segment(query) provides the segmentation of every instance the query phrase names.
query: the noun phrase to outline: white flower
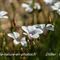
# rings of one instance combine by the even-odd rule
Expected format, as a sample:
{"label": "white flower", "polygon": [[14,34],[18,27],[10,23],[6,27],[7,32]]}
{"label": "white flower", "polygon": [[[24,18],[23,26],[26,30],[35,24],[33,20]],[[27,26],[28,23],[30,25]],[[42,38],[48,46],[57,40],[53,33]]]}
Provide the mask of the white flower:
{"label": "white flower", "polygon": [[46,27],[47,31],[48,30],[54,31],[54,25],[50,24],[47,24]]}
{"label": "white flower", "polygon": [[18,36],[19,38],[19,33],[15,32],[11,33],[8,33],[8,36],[14,39],[13,41],[15,45],[19,44],[20,42],[21,41],[17,41]]}
{"label": "white flower", "polygon": [[57,12],[60,16],[60,1],[57,2],[52,6],[51,7],[53,11],[57,11]]}
{"label": "white flower", "polygon": [[25,37],[22,37],[22,39],[20,41],[14,40],[13,41],[15,45],[17,45],[21,43],[22,46],[26,47],[27,46],[27,42]]}
{"label": "white flower", "polygon": [[11,33],[8,33],[8,36],[14,39],[18,38],[19,37],[19,33],[15,32]]}
{"label": "white flower", "polygon": [[30,6],[29,4],[23,3],[22,2],[21,7],[24,8],[26,12],[32,12],[33,10]]}
{"label": "white flower", "polygon": [[24,38],[23,36],[21,40],[17,38],[20,36],[18,32],[14,32],[12,33],[8,33],[8,36],[14,39],[13,42],[16,46],[17,45],[21,43],[22,46],[27,46],[27,43],[25,37]]}
{"label": "white flower", "polygon": [[54,4],[54,5],[50,7],[54,10],[56,10],[60,9],[60,2],[59,1],[55,3]]}
{"label": "white flower", "polygon": [[8,14],[6,11],[0,11],[0,18],[7,18],[9,17],[5,15]]}
{"label": "white flower", "polygon": [[54,25],[50,24],[45,25],[47,24],[37,24],[39,25],[34,25],[37,29],[41,29],[43,32],[45,29],[49,30],[54,31]]}
{"label": "white flower", "polygon": [[60,1],[57,2],[53,5],[59,9],[60,7]]}
{"label": "white flower", "polygon": [[23,4],[22,2],[21,7],[26,8],[30,7],[29,6],[28,4],[24,3]]}
{"label": "white flower", "polygon": [[34,26],[38,29],[40,29],[44,31],[45,25],[46,24],[39,24],[35,25],[32,26]]}
{"label": "white flower", "polygon": [[33,26],[22,26],[22,29],[26,32],[22,34],[28,35],[29,38],[38,38],[40,33],[41,34],[44,32],[40,29],[37,29]]}
{"label": "white flower", "polygon": [[26,4],[28,3],[23,3],[22,2],[21,7],[25,9],[26,12],[32,12],[33,11],[33,8],[38,10],[42,9],[41,8],[40,4],[38,3],[34,3],[34,6],[32,9],[31,4],[33,3]]}
{"label": "white flower", "polygon": [[59,9],[55,6],[51,6],[52,10],[54,11],[55,9],[55,11]]}

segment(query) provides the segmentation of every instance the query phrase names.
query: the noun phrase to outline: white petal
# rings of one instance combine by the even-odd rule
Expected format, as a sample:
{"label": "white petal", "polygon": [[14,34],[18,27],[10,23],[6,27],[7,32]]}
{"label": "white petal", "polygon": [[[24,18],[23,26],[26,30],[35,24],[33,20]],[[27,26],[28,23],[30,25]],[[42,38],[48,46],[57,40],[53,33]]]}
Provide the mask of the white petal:
{"label": "white petal", "polygon": [[35,30],[36,29],[35,26],[28,26],[28,31],[31,32]]}
{"label": "white petal", "polygon": [[46,27],[48,27],[52,26],[53,28],[53,25],[51,24],[47,24]]}
{"label": "white petal", "polygon": [[41,24],[38,26],[42,28],[40,29],[44,29],[45,28],[45,24]]}
{"label": "white petal", "polygon": [[29,33],[26,26],[22,26],[22,29],[27,33]]}
{"label": "white petal", "polygon": [[43,32],[44,31],[40,29],[36,29],[36,33],[38,34],[42,34]]}
{"label": "white petal", "polygon": [[30,34],[30,37],[33,38],[39,38],[39,34],[33,34],[35,35]]}
{"label": "white petal", "polygon": [[27,33],[22,33],[25,35],[27,35]]}
{"label": "white petal", "polygon": [[32,12],[34,10],[30,7],[29,7],[24,10],[27,12]]}
{"label": "white petal", "polygon": [[37,24],[32,26],[37,27],[40,25]]}
{"label": "white petal", "polygon": [[59,1],[55,3],[54,6],[58,8],[60,8],[60,2]]}
{"label": "white petal", "polygon": [[13,32],[14,37],[17,38],[21,35],[17,32]]}
{"label": "white petal", "polygon": [[0,18],[8,18],[8,16],[0,16]]}
{"label": "white petal", "polygon": [[50,24],[47,24],[46,27],[48,30],[54,31],[54,25]]}
{"label": "white petal", "polygon": [[57,10],[59,9],[55,6],[51,6],[52,10]]}
{"label": "white petal", "polygon": [[29,32],[31,32],[35,30],[36,28],[33,26],[29,26],[25,27],[27,26],[22,26],[22,28],[25,32],[29,34]]}
{"label": "white petal", "polygon": [[41,5],[40,7],[39,3],[35,3],[34,8],[35,9],[41,10],[39,9],[41,9]]}
{"label": "white petal", "polygon": [[24,3],[23,4],[22,2],[21,7],[26,8],[30,7],[29,6],[28,4]]}
{"label": "white petal", "polygon": [[19,33],[15,32],[11,33],[8,33],[7,35],[12,38],[14,39],[19,37]]}
{"label": "white petal", "polygon": [[12,38],[15,39],[14,35],[12,34],[14,33],[8,33],[7,35]]}
{"label": "white petal", "polygon": [[20,42],[22,46],[27,46],[26,38],[24,36],[21,40],[21,42]]}
{"label": "white petal", "polygon": [[35,25],[32,26],[35,26],[36,30],[37,29],[43,30],[41,32],[44,30],[45,26],[45,24],[39,24]]}
{"label": "white petal", "polygon": [[26,38],[24,37],[22,37],[21,41],[26,41]]}
{"label": "white petal", "polygon": [[16,41],[18,40],[13,40],[13,42],[16,46],[17,45],[21,42]]}
{"label": "white petal", "polygon": [[0,16],[3,16],[7,14],[7,12],[5,11],[0,11]]}
{"label": "white petal", "polygon": [[[41,34],[44,32],[40,29],[36,29],[34,34],[28,34],[30,35],[29,39],[30,37],[33,38],[38,38],[40,33]],[[32,33],[33,33],[33,32],[32,31]]]}

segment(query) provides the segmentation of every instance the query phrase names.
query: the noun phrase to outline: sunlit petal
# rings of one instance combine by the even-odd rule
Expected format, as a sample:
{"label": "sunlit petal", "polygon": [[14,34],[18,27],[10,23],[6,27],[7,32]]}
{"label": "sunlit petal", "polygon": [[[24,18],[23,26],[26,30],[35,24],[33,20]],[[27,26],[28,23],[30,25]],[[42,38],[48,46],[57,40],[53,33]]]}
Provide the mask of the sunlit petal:
{"label": "sunlit petal", "polygon": [[14,39],[15,38],[13,34],[12,33],[8,33],[7,35],[12,38]]}
{"label": "sunlit petal", "polygon": [[35,9],[41,10],[39,9],[41,9],[41,5],[40,7],[39,3],[35,3],[34,8]]}
{"label": "sunlit petal", "polygon": [[7,35],[12,38],[14,39],[19,37],[19,33],[15,32],[11,33],[8,33]]}
{"label": "sunlit petal", "polygon": [[34,26],[38,29],[42,29],[42,31],[45,27],[45,24],[39,24],[35,25],[32,26]]}
{"label": "sunlit petal", "polygon": [[22,33],[25,35],[27,35],[27,33]]}
{"label": "sunlit petal", "polygon": [[0,11],[0,16],[3,16],[7,14],[7,12],[5,11]]}
{"label": "sunlit petal", "polygon": [[38,34],[42,34],[43,32],[44,31],[40,29],[36,29],[36,33]]}
{"label": "sunlit petal", "polygon": [[58,8],[60,8],[60,1],[59,1],[55,3],[54,6]]}
{"label": "sunlit petal", "polygon": [[51,6],[52,10],[57,10],[59,9],[55,6]]}
{"label": "sunlit petal", "polygon": [[14,37],[17,38],[21,35],[17,32],[13,32]]}
{"label": "sunlit petal", "polygon": [[34,31],[36,28],[33,26],[29,26],[27,27],[29,32]]}
{"label": "sunlit petal", "polygon": [[22,30],[26,32],[27,33],[29,33],[26,26],[22,26]]}
{"label": "sunlit petal", "polygon": [[33,34],[35,35],[30,34],[30,37],[33,38],[39,38],[39,34]]}
{"label": "sunlit petal", "polygon": [[20,42],[16,40],[13,40],[13,43],[16,45],[18,45]]}
{"label": "sunlit petal", "polygon": [[25,37],[22,38],[20,44],[21,42],[21,45],[26,47],[27,46],[27,42]]}
{"label": "sunlit petal", "polygon": [[29,7],[24,10],[27,12],[32,12],[34,10],[30,7]]}
{"label": "sunlit petal", "polygon": [[48,30],[54,31],[54,25],[50,24],[47,24],[46,27]]}
{"label": "sunlit petal", "polygon": [[23,4],[22,2],[21,7],[26,8],[30,7],[29,6],[28,4],[24,3]]}
{"label": "sunlit petal", "polygon": [[45,24],[40,24],[39,27],[41,27],[42,31],[45,27]]}
{"label": "sunlit petal", "polygon": [[8,16],[0,16],[0,18],[8,18]]}

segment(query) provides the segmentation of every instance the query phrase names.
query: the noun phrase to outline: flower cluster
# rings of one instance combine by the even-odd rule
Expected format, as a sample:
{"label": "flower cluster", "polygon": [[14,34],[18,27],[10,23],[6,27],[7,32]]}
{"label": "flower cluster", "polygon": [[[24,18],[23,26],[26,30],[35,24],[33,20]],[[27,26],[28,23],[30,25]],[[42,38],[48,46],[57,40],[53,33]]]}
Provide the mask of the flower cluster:
{"label": "flower cluster", "polygon": [[[41,34],[43,34],[45,29],[49,30],[54,31],[54,25],[50,24],[45,25],[47,24],[35,24],[37,25],[27,26],[23,26],[21,27],[24,32],[23,31],[24,38],[23,36],[20,40],[19,37],[20,39],[20,34],[17,32],[8,33],[7,35],[11,38],[13,39],[13,43],[16,45],[21,44],[23,46],[27,46],[26,36],[28,36],[29,39],[33,39],[31,38],[35,39],[39,38]],[[7,12],[5,11],[1,11],[0,14],[0,18],[8,18],[8,16],[6,16]],[[37,8],[37,6],[35,7],[34,5],[34,8]]]}
{"label": "flower cluster", "polygon": [[22,29],[26,32],[22,34],[30,36],[28,37],[30,38],[39,38],[39,35],[44,33],[45,28],[46,29],[49,30],[54,31],[54,25],[50,24],[47,24],[45,27],[45,24],[37,24],[39,25],[27,26],[22,26]]}
{"label": "flower cluster", "polygon": [[[45,29],[49,30],[54,31],[54,25],[50,24],[45,25],[47,24],[39,24],[37,25],[27,26],[23,26],[21,27],[24,32],[23,31],[23,35],[29,36],[28,37],[29,39],[33,39],[31,38],[35,39],[39,38],[41,34],[43,34]],[[8,33],[7,35],[12,38],[14,39],[13,42],[15,45],[21,44],[23,46],[27,46],[27,42],[25,37],[23,37],[20,39],[19,40],[20,34],[17,32],[11,32],[13,33]]]}

